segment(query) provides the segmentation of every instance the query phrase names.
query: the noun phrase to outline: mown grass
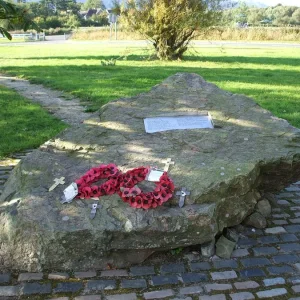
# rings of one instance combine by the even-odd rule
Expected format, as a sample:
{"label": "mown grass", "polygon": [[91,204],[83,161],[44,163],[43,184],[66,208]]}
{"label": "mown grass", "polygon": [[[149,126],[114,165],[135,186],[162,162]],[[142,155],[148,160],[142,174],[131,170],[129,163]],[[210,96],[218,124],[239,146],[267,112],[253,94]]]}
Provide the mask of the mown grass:
{"label": "mown grass", "polygon": [[[1,70],[11,74],[25,77],[35,82],[71,93],[78,97],[93,110],[113,99],[121,97],[134,95],[146,91],[169,76],[178,72],[191,72],[199,74],[207,80],[216,84],[221,88],[237,93],[245,94],[253,98],[263,107],[270,110],[276,115],[286,119],[294,125],[300,127],[300,87],[299,82],[300,60],[300,51],[296,48],[214,48],[210,47],[193,49],[187,54],[184,61],[164,62],[149,59],[149,50],[137,47],[123,48],[122,44],[96,43],[75,43],[55,45],[40,44],[28,46],[1,46]],[[115,67],[101,66],[101,60],[118,59]]]}
{"label": "mown grass", "polygon": [[66,125],[49,114],[37,104],[33,104],[29,101],[15,92],[0,85],[0,159],[11,153],[22,150],[37,147],[47,140],[55,135],[63,129],[66,128]]}

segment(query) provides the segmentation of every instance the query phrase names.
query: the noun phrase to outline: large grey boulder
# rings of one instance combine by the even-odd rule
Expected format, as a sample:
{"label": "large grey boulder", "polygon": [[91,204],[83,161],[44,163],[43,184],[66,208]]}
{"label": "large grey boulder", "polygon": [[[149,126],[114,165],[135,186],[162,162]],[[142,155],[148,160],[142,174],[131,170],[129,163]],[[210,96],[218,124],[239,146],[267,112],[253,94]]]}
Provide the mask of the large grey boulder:
{"label": "large grey boulder", "polygon": [[[224,228],[239,224],[253,212],[262,192],[273,192],[300,178],[300,132],[286,121],[273,116],[270,112],[261,108],[251,99],[242,95],[235,95],[222,90],[195,74],[184,74],[180,73],[170,77],[147,93],[130,98],[122,98],[103,106],[99,112],[79,126],[69,128],[28,156],[17,166],[8,181],[0,200],[0,267],[32,271],[44,269],[68,269],[81,270],[95,268],[104,268],[109,264],[118,267],[140,262],[155,251],[164,250],[212,241]],[[91,200],[74,201],[70,204],[61,205],[60,200],[63,189],[70,183],[81,176],[89,169],[102,163],[115,163],[124,171],[135,167],[150,165],[163,167],[162,160],[169,157],[177,163],[170,167],[170,174],[177,188],[186,187],[192,192],[183,208],[178,208],[178,197],[174,197],[162,207],[145,211],[131,208],[116,195],[101,197],[100,202],[103,206],[92,221],[89,217]],[[215,129],[176,130],[150,134],[145,133],[143,122],[145,117],[174,113],[198,113],[208,110],[215,121]],[[53,183],[53,178],[66,177],[66,185],[57,187],[53,192],[47,190]]]}

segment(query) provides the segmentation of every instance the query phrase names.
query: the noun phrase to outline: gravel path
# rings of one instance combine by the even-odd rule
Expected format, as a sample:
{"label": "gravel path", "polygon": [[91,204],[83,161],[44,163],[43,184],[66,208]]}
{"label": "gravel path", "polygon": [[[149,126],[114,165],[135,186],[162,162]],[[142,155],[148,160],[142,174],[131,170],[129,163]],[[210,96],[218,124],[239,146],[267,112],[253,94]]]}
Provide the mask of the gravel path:
{"label": "gravel path", "polygon": [[52,90],[41,85],[36,84],[32,84],[27,80],[14,77],[10,77],[2,74],[0,74],[0,84],[1,84],[16,91],[21,95],[39,104],[47,110],[58,118],[70,125],[76,125],[83,122],[83,121],[91,116],[91,113],[85,113],[85,107],[80,104],[80,100],[75,98],[70,99],[66,100],[64,93],[56,90]]}

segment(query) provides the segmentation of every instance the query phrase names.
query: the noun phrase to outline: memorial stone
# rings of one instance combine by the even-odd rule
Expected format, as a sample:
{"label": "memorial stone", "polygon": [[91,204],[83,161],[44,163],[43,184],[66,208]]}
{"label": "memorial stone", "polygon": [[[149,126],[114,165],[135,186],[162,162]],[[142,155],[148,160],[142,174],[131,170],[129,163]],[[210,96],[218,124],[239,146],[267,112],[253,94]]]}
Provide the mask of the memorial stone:
{"label": "memorial stone", "polygon": [[[247,97],[224,91],[195,74],[179,73],[168,78],[148,92],[129,98],[122,98],[108,103],[84,123],[69,128],[25,157],[15,169],[8,180],[0,197],[0,267],[2,271],[6,268],[33,271],[45,269],[84,271],[94,269],[105,269],[108,264],[118,268],[141,262],[154,252],[210,242],[226,228],[239,224],[255,211],[255,206],[262,195],[279,190],[300,178],[300,131],[284,120],[276,117]],[[176,189],[172,199],[155,209],[134,209],[120,199],[117,194],[101,197],[98,204],[103,207],[97,210],[94,219],[90,218],[92,200],[74,200],[70,203],[61,203],[64,189],[92,167],[102,164],[115,163],[122,172],[141,166],[157,166],[163,169],[163,160],[170,158],[177,162],[167,172],[174,182]],[[214,128],[171,130],[152,133],[145,133],[144,119],[172,115],[200,115],[207,111],[213,120]],[[182,208],[178,207],[178,198],[175,194],[184,186],[190,193]],[[65,185],[60,184],[53,190],[49,192],[55,178],[65,177]]]}

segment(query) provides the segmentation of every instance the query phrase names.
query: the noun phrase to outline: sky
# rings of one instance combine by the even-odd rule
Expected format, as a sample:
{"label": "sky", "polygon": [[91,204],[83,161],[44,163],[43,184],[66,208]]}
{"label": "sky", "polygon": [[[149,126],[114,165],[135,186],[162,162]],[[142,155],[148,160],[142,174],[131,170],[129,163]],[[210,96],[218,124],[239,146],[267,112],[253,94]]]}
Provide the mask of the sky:
{"label": "sky", "polygon": [[259,2],[263,3],[269,6],[274,6],[278,4],[279,3],[283,4],[281,5],[294,6],[300,6],[300,0],[259,0]]}

